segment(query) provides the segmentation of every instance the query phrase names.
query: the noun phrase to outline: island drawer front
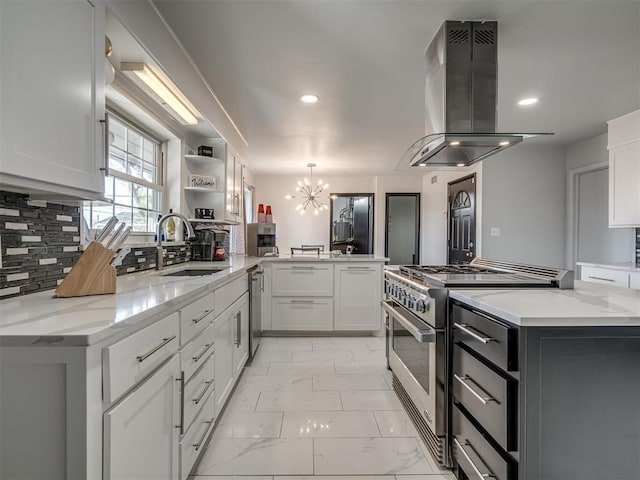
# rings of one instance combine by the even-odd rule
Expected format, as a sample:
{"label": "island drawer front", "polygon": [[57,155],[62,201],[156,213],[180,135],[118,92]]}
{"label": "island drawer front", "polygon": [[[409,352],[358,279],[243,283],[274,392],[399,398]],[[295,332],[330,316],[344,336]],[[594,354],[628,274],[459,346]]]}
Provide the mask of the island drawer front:
{"label": "island drawer front", "polygon": [[629,275],[629,287],[633,289],[640,289],[640,272],[636,273],[632,271]]}
{"label": "island drawer front", "polygon": [[453,389],[454,401],[461,403],[471,414],[491,435],[506,451],[517,451],[517,381],[513,379],[507,379],[492,370],[458,345],[454,345],[453,354]]}
{"label": "island drawer front", "polygon": [[513,462],[505,460],[500,454],[483,436],[473,425],[456,404],[453,409],[452,439],[452,455],[455,464],[465,472],[466,476],[470,479],[492,478],[498,480],[515,480],[517,476],[517,465]]}
{"label": "island drawer front", "polygon": [[247,275],[244,275],[239,278],[228,283],[215,290],[216,300],[216,313],[220,314],[223,312],[232,304],[246,292],[248,291],[248,279]]}
{"label": "island drawer front", "polygon": [[206,401],[205,405],[196,417],[190,429],[186,431],[180,443],[180,480],[186,480],[198,457],[202,452],[208,436],[209,436],[214,424],[215,414],[215,406],[214,395],[210,395]]}
{"label": "island drawer front", "polygon": [[161,320],[108,347],[103,349],[103,387],[105,400],[110,403],[118,398],[133,386],[141,381],[163,362],[177,351],[179,331],[178,322],[178,313],[176,312]]}
{"label": "island drawer front", "polygon": [[209,356],[203,365],[189,381],[185,382],[183,399],[184,403],[184,409],[183,430],[187,431],[196,416],[214,390],[214,356]]}
{"label": "island drawer front", "polygon": [[272,296],[324,296],[328,297],[333,296],[333,265],[321,263],[295,263],[282,265],[278,264],[274,264],[272,268]]}
{"label": "island drawer front", "polygon": [[214,328],[212,322],[205,327],[200,335],[184,347],[180,353],[181,363],[181,368],[184,373],[184,379],[187,383],[196,371],[207,359],[214,351]]}
{"label": "island drawer front", "polygon": [[506,371],[518,371],[518,364],[517,327],[511,327],[493,318],[488,314],[462,306],[454,301],[452,305],[452,323],[454,342],[459,342]]}
{"label": "island drawer front", "polygon": [[596,283],[608,285],[619,286],[627,288],[629,287],[629,272],[621,270],[603,268],[587,266],[581,266],[581,280]]}
{"label": "island drawer front", "polygon": [[181,339],[180,344],[184,345],[197,335],[204,328],[211,323],[214,317],[214,310],[221,311],[216,309],[214,302],[215,298],[213,293],[209,293],[181,309],[180,313],[181,317],[180,326]]}
{"label": "island drawer front", "polygon": [[333,329],[333,302],[331,299],[319,298],[274,298],[272,301],[272,324],[274,330],[301,331],[329,331]]}

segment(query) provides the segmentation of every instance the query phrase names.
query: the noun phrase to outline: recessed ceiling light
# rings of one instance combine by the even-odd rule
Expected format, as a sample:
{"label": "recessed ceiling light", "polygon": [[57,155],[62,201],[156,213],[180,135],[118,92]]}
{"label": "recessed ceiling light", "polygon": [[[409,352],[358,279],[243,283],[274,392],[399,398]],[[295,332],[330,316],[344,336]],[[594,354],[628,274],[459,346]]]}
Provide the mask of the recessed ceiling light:
{"label": "recessed ceiling light", "polygon": [[317,95],[311,94],[305,94],[300,97],[300,100],[304,103],[312,104],[318,102],[319,98]]}
{"label": "recessed ceiling light", "polygon": [[503,142],[499,142],[499,146],[506,146],[510,144],[510,142],[508,141],[501,141]]}
{"label": "recessed ceiling light", "polygon": [[466,165],[463,163],[459,163],[455,166],[459,167],[463,167]]}
{"label": "recessed ceiling light", "polygon": [[532,97],[528,98],[525,98],[519,101],[518,100],[518,105],[523,106],[527,106],[535,104],[538,102],[538,98]]}
{"label": "recessed ceiling light", "polygon": [[455,146],[460,145],[460,141],[453,141],[448,144],[451,146]]}

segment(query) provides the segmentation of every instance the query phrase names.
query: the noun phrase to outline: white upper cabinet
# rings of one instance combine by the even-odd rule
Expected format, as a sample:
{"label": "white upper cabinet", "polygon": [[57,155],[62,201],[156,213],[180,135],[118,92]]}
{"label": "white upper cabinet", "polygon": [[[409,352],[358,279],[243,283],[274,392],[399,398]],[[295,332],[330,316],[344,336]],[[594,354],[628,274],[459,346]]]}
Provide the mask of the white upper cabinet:
{"label": "white upper cabinet", "polygon": [[105,8],[103,0],[1,0],[0,5],[0,186],[10,186],[26,192],[39,191],[81,198],[102,198],[104,190],[104,174],[100,169],[104,164],[104,127],[99,120],[104,120],[104,92]]}
{"label": "white upper cabinet", "polygon": [[230,222],[241,223],[243,216],[243,165],[239,156],[228,143],[226,149],[226,200],[225,219]]}
{"label": "white upper cabinet", "polygon": [[615,119],[608,122],[609,177],[609,227],[640,227],[640,110]]}

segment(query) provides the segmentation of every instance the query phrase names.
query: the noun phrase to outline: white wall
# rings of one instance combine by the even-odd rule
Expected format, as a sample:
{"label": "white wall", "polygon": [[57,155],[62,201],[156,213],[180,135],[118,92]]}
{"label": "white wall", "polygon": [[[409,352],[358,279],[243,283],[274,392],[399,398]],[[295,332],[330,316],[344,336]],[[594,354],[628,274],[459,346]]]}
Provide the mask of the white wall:
{"label": "white wall", "polygon": [[[298,176],[273,176],[255,175],[252,180],[256,190],[257,202],[271,205],[274,221],[277,225],[277,244],[282,253],[288,252],[291,247],[297,247],[303,244],[325,244],[325,250],[329,250],[330,224],[329,210],[321,211],[317,217],[308,209],[306,215],[301,215],[295,211],[296,199],[288,200],[284,198],[286,194],[295,194],[295,184],[302,178]],[[374,193],[374,254],[384,255],[384,224],[385,192],[420,192],[422,178],[417,175],[399,175],[379,177],[371,176],[345,177],[323,177],[314,174],[315,181],[321,178],[330,185],[328,193]]]}
{"label": "white wall", "polygon": [[607,139],[607,134],[605,133],[584,140],[567,147],[566,152],[566,167],[567,171],[585,166],[602,162],[608,162]]}
{"label": "white wall", "polygon": [[[486,258],[540,265],[565,267],[566,180],[565,149],[561,147],[549,147],[528,144],[518,146],[483,161],[483,208],[482,256]],[[500,236],[490,236],[493,227],[500,228]]]}

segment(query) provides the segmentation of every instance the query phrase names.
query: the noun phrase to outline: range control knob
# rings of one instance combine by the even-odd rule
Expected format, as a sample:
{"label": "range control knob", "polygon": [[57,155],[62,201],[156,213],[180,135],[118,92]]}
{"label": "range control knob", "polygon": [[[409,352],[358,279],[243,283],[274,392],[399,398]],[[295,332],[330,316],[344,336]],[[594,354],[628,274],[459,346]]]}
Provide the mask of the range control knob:
{"label": "range control knob", "polygon": [[426,304],[424,300],[418,300],[416,304],[416,310],[421,313],[424,313],[426,310]]}

